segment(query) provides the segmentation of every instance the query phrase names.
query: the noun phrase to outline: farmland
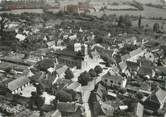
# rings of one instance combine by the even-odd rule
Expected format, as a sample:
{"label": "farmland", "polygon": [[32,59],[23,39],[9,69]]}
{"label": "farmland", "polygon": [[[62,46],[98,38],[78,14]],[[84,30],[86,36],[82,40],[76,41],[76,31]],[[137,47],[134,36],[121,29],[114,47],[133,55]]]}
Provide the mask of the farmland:
{"label": "farmland", "polygon": [[123,10],[120,11],[116,10],[118,11],[112,10],[106,10],[103,12],[94,12],[93,15],[99,16],[99,17],[103,15],[103,13],[107,14],[108,15],[115,14],[119,16],[122,15],[130,15],[137,16],[142,15],[144,17],[148,18],[157,17],[161,17],[166,18],[166,9],[159,9],[146,6],[144,6],[144,10],[142,11],[136,10],[138,11],[132,10],[125,10],[127,11]]}

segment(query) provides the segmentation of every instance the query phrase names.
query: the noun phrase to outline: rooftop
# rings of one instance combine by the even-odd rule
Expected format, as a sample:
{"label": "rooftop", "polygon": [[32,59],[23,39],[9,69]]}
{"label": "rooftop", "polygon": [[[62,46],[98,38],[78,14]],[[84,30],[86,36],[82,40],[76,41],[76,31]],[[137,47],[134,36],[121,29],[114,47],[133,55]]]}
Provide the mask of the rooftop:
{"label": "rooftop", "polygon": [[13,91],[19,88],[29,82],[30,82],[30,79],[24,76],[21,77],[12,81],[8,83],[8,89],[12,91]]}
{"label": "rooftop", "polygon": [[124,78],[120,76],[116,75],[118,76],[109,75],[111,74],[108,73],[106,74],[101,78],[106,79],[111,79],[117,82],[120,82],[124,80]]}
{"label": "rooftop", "polygon": [[75,103],[70,103],[62,102],[58,102],[57,107],[61,112],[67,112],[72,113],[77,111],[78,107]]}

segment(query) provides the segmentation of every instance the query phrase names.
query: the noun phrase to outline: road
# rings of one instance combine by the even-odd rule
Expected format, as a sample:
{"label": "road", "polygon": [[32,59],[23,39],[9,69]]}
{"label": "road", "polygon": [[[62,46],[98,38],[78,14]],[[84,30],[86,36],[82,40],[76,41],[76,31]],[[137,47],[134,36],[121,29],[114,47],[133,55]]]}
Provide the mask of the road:
{"label": "road", "polygon": [[94,80],[90,82],[89,82],[87,86],[82,87],[82,95],[83,105],[85,109],[85,113],[86,115],[84,116],[89,117],[91,117],[91,112],[88,102],[91,92],[92,91],[94,90],[96,84],[101,81],[102,76],[106,74],[110,69],[110,68],[106,69],[103,69],[103,72],[97,77],[98,78]]}

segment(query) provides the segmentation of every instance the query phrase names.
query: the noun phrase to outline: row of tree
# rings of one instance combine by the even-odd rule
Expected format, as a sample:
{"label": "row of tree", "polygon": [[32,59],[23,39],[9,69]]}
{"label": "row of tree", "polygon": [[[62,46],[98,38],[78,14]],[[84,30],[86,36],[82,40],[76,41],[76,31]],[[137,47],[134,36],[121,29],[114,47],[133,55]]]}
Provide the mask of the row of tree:
{"label": "row of tree", "polygon": [[99,66],[97,66],[93,69],[90,69],[89,72],[86,71],[80,74],[80,76],[78,78],[78,82],[81,83],[82,86],[86,86],[90,80],[91,82],[95,76],[96,78],[101,72],[102,74],[103,69]]}

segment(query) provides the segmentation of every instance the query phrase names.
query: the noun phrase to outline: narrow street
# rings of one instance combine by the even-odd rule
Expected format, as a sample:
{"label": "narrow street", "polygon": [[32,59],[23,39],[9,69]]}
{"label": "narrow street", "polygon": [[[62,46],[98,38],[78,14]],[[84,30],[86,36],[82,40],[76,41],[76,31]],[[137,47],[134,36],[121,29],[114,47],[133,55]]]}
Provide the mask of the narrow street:
{"label": "narrow street", "polygon": [[91,117],[91,112],[88,102],[91,92],[92,91],[94,90],[96,84],[100,82],[103,75],[107,73],[110,69],[111,68],[105,69],[107,70],[103,69],[103,72],[97,77],[98,78],[94,80],[90,82],[89,82],[87,86],[82,87],[82,95],[83,105],[85,109],[86,117]]}

